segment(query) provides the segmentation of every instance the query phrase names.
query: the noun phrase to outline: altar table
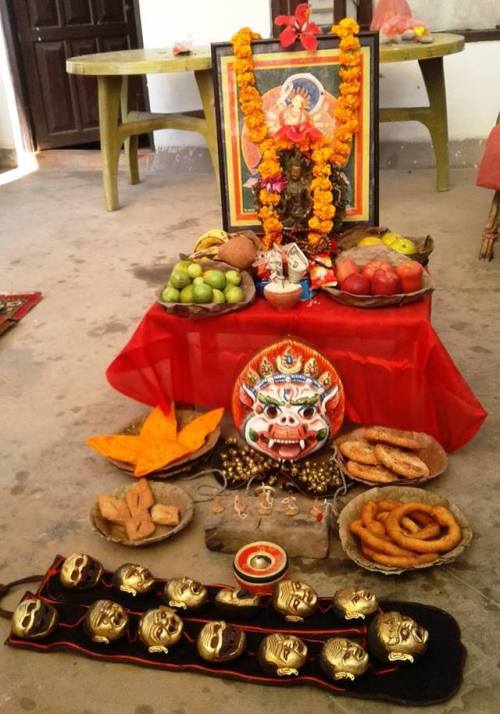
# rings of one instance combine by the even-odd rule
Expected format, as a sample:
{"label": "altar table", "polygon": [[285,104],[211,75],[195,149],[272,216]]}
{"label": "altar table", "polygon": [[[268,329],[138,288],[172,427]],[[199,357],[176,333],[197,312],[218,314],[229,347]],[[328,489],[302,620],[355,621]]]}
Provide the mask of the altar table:
{"label": "altar table", "polygon": [[374,424],[427,432],[435,437],[450,452],[473,438],[487,414],[461,375],[430,323],[430,298],[403,307],[365,310],[336,304],[323,293],[287,312],[277,312],[261,297],[249,308],[213,318],[193,320],[172,315],[157,303],[149,309],[130,340],[108,368],[107,377],[112,386],[126,395],[143,403],[169,409],[171,400],[212,408],[222,406],[229,408],[233,386],[238,373],[256,351],[282,338],[290,336],[311,344],[333,362],[343,382],[346,395],[346,418],[355,423]]}

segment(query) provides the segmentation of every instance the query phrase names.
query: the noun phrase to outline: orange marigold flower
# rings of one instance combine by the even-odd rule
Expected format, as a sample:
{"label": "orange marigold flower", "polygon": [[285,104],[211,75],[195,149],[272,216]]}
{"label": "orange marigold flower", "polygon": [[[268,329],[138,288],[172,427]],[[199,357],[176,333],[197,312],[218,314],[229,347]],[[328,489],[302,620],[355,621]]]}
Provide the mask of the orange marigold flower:
{"label": "orange marigold flower", "polygon": [[340,49],[345,52],[360,49],[360,40],[356,37],[350,36],[346,36],[340,40]]}
{"label": "orange marigold flower", "polygon": [[243,89],[239,91],[239,98],[241,102],[253,101],[257,101],[261,104],[261,98],[259,92],[255,86],[250,86]]}
{"label": "orange marigold flower", "polygon": [[249,132],[249,137],[251,142],[258,145],[266,138],[267,134],[267,126],[260,126],[259,128],[251,129]]}
{"label": "orange marigold flower", "polygon": [[280,201],[280,194],[271,192],[266,190],[267,189],[262,189],[259,193],[259,198],[262,204],[269,205],[277,205]]}
{"label": "orange marigold flower", "polygon": [[340,87],[340,93],[343,95],[355,94],[359,94],[360,88],[360,83],[357,81],[351,81],[347,82],[341,82]]}
{"label": "orange marigold flower", "polygon": [[254,68],[254,64],[253,61],[246,58],[237,58],[234,62],[234,68],[236,73],[252,72]]}
{"label": "orange marigold flower", "polygon": [[321,234],[316,232],[309,232],[307,236],[307,238],[309,245],[314,246],[318,244],[318,243],[321,239]]}

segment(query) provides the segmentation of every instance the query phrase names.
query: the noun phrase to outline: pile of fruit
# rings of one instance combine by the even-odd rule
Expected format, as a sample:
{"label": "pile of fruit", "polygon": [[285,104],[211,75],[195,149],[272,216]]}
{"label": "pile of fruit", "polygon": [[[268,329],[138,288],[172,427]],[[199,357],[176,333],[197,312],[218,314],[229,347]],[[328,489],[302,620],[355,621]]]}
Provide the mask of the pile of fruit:
{"label": "pile of fruit", "polygon": [[374,236],[366,236],[359,240],[357,246],[367,246],[384,245],[395,251],[408,256],[415,254],[417,252],[417,248],[415,244],[412,240],[401,235],[401,234],[388,231],[382,237]]}
{"label": "pile of fruit", "polygon": [[391,295],[416,292],[422,289],[423,269],[419,262],[411,260],[406,261],[394,267],[387,262],[380,260],[371,260],[362,267],[358,266],[351,258],[340,258],[335,265],[337,279],[340,290],[355,295]]}
{"label": "pile of fruit", "polygon": [[195,261],[182,260],[176,264],[161,294],[161,301],[167,303],[200,304],[211,304],[236,303],[243,302],[245,298],[244,291],[241,285],[242,276],[239,270],[235,269],[230,270],[208,269],[204,270],[203,264]]}

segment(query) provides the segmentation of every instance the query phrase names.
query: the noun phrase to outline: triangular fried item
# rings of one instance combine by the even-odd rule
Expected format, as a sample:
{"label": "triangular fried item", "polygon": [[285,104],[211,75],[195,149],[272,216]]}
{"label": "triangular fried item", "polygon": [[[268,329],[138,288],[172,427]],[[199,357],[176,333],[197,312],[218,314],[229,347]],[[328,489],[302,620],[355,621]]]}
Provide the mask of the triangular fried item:
{"label": "triangular fried item", "polygon": [[139,477],[143,476],[163,468],[172,462],[192,452],[190,448],[182,445],[176,441],[166,441],[161,444],[149,444],[148,446],[139,457],[135,465],[134,476]]}
{"label": "triangular fried item", "polygon": [[125,435],[102,435],[100,436],[94,436],[87,439],[86,443],[104,457],[121,461],[132,464],[135,463],[141,452],[142,446],[140,441],[137,436]]}
{"label": "triangular fried item", "polygon": [[203,446],[208,435],[212,433],[218,426],[222,418],[224,411],[222,407],[208,412],[197,417],[186,425],[179,433],[177,438],[179,443],[188,448],[192,452],[197,450]]}
{"label": "triangular fried item", "polygon": [[167,416],[158,405],[147,417],[140,432],[141,438],[150,439],[160,442],[163,440],[176,440],[177,432],[177,422],[174,404],[172,402],[170,410]]}

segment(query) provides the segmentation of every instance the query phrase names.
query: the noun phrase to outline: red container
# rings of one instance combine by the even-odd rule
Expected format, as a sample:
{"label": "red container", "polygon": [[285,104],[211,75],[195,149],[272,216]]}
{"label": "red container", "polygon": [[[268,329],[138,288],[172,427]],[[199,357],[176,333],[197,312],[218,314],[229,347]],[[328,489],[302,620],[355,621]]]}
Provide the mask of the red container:
{"label": "red container", "polygon": [[268,595],[272,593],[274,585],[287,577],[288,569],[288,557],[286,551],[280,546],[274,543],[265,541],[257,541],[244,546],[236,553],[233,563],[233,571],[236,582],[243,589],[253,593]]}

